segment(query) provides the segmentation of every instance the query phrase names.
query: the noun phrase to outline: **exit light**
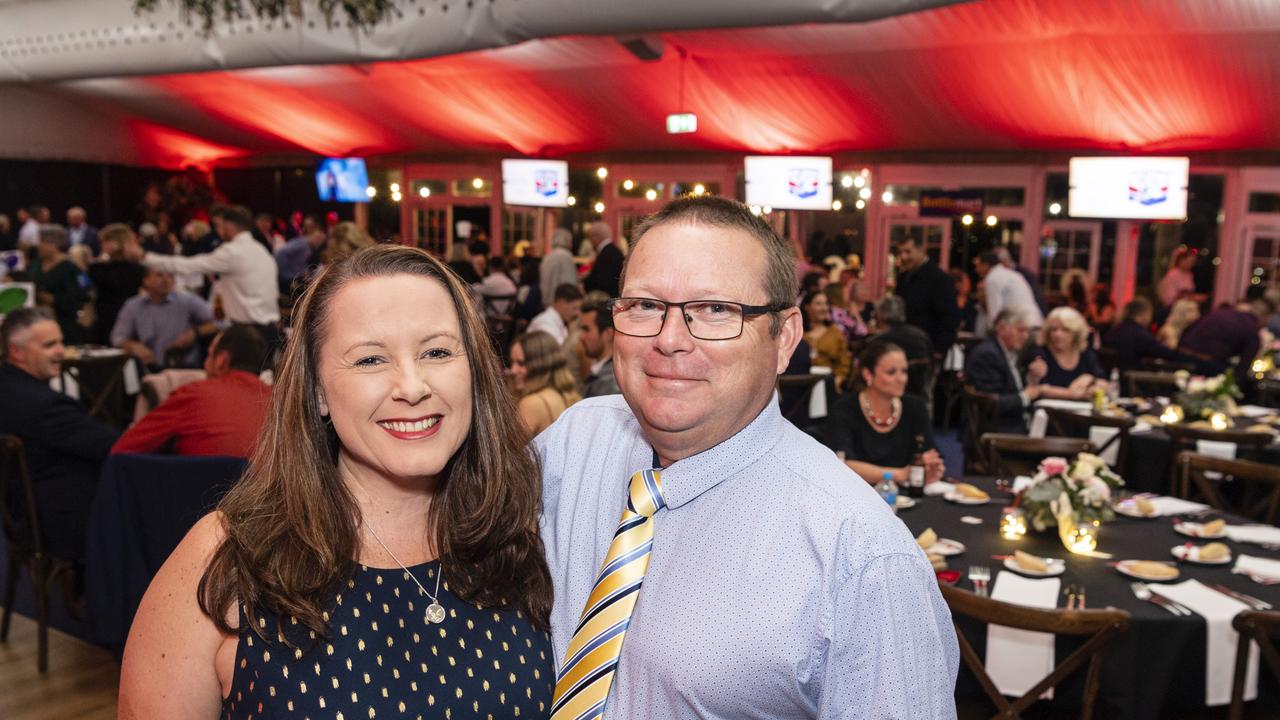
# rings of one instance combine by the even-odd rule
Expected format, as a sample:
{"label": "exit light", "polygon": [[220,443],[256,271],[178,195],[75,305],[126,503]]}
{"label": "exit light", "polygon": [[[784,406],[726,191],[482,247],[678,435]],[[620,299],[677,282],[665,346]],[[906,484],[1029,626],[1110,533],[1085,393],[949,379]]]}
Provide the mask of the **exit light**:
{"label": "exit light", "polygon": [[667,115],[666,122],[667,132],[671,134],[695,133],[697,129],[697,119],[695,114],[691,113],[680,113]]}

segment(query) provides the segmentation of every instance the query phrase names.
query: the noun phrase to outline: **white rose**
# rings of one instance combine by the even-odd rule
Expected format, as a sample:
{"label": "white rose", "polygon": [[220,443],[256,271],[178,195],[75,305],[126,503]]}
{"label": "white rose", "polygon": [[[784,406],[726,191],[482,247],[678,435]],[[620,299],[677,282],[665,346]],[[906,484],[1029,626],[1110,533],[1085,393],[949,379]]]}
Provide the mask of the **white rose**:
{"label": "white rose", "polygon": [[1086,483],[1086,492],[1096,504],[1108,501],[1111,496],[1111,490],[1109,485],[1104,481],[1097,477],[1092,477]]}
{"label": "white rose", "polygon": [[1195,377],[1190,380],[1187,386],[1187,392],[1194,394],[1204,392],[1206,388],[1206,381],[1200,377]]}
{"label": "white rose", "polygon": [[1095,473],[1095,469],[1090,463],[1084,462],[1077,462],[1070,473],[1070,479],[1076,481],[1082,482],[1094,477]]}
{"label": "white rose", "polygon": [[1106,461],[1096,454],[1088,453],[1080,453],[1077,457],[1077,463],[1087,464],[1093,468],[1094,472],[1107,467]]}
{"label": "white rose", "polygon": [[1177,387],[1181,390],[1186,389],[1187,383],[1190,376],[1189,372],[1185,370],[1179,370],[1175,372],[1175,380]]}
{"label": "white rose", "polygon": [[1223,382],[1223,378],[1219,377],[1212,378],[1205,381],[1205,390],[1210,393],[1215,393],[1220,389]]}

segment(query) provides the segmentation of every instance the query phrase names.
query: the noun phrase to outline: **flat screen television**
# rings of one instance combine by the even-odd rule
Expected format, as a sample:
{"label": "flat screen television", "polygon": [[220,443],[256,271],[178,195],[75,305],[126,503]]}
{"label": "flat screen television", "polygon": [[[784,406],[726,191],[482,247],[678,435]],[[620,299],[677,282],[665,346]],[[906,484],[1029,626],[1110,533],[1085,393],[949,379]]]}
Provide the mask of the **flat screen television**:
{"label": "flat screen television", "polygon": [[366,165],[363,158],[325,158],[320,163],[316,172],[316,182],[319,196],[322,201],[353,202],[367,202],[369,198],[366,193],[369,184]]}
{"label": "flat screen television", "polygon": [[1070,159],[1069,170],[1068,213],[1071,217],[1111,219],[1152,219],[1181,220],[1186,216],[1188,195],[1189,157],[1076,157]]}
{"label": "flat screen television", "polygon": [[747,156],[745,160],[745,177],[746,201],[748,205],[786,209],[830,210],[832,201],[832,161],[831,157],[806,156]]}
{"label": "flat screen television", "polygon": [[502,163],[503,203],[510,205],[548,207],[567,207],[569,192],[569,170],[567,161],[529,159],[504,159]]}

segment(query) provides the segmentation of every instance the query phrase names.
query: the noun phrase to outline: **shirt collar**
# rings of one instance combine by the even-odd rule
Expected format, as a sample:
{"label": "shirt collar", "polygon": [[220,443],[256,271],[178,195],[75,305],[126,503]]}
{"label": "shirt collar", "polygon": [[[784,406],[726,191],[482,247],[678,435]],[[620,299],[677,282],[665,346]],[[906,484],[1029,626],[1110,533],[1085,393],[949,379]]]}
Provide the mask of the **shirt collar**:
{"label": "shirt collar", "polygon": [[775,446],[781,436],[784,423],[775,394],[755,419],[736,434],[713,447],[698,454],[678,461],[660,471],[664,499],[668,507],[675,508],[687,503],[756,462]]}

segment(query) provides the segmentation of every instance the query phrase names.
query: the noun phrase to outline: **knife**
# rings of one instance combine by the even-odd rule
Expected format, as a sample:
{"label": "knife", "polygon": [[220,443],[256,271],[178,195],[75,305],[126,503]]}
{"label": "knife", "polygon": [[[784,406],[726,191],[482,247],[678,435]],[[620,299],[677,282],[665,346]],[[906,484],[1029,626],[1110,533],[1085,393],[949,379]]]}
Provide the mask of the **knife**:
{"label": "knife", "polygon": [[1254,610],[1267,610],[1273,607],[1271,604],[1252,596],[1238,592],[1219,584],[1211,584],[1210,587],[1222,593],[1251,606]]}

